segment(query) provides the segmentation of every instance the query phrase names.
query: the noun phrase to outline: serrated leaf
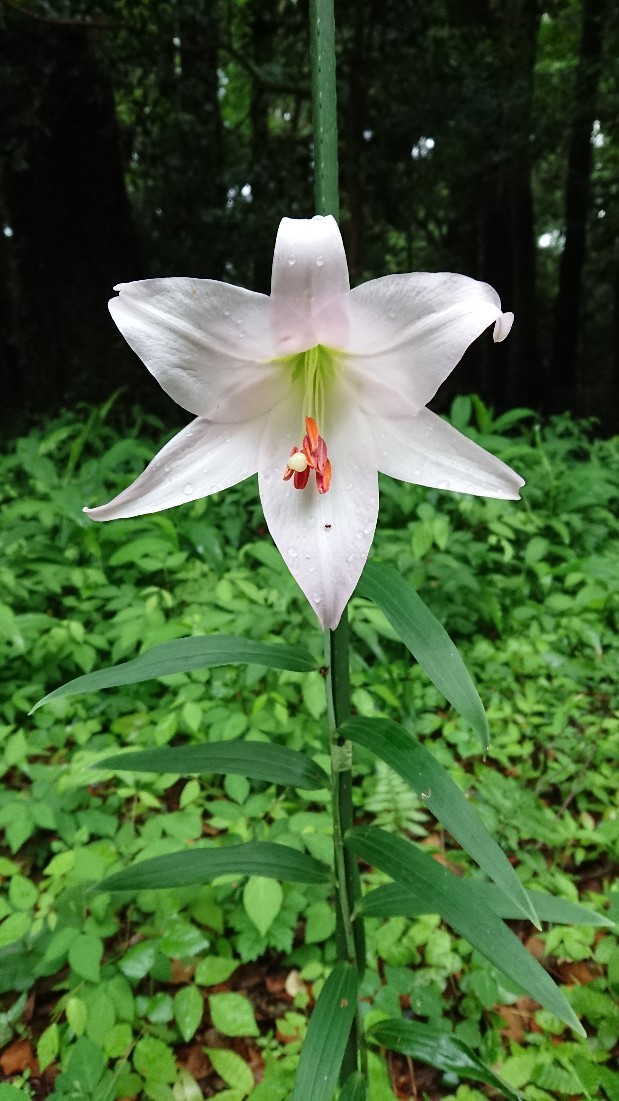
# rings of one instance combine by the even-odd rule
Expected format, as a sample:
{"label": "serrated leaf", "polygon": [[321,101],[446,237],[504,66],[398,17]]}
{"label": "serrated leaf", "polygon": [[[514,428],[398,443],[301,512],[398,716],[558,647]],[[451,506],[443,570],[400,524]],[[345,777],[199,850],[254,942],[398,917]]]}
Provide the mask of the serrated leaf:
{"label": "serrated leaf", "polygon": [[254,1078],[251,1069],[238,1054],[227,1049],[217,1049],[208,1047],[204,1049],[211,1062],[217,1074],[227,1085],[238,1089],[241,1095],[245,1096],[250,1093],[254,1086]]}
{"label": "serrated leaf", "polygon": [[102,881],[97,888],[102,891],[161,889],[193,885],[207,882],[224,874],[255,875],[291,882],[318,883],[328,882],[331,877],[330,869],[312,857],[288,846],[265,842],[249,842],[245,844],[205,849],[190,849],[144,860]]}
{"label": "serrated leaf", "polygon": [[55,1061],[59,1051],[59,1031],[57,1023],[53,1022],[42,1033],[37,1043],[37,1059],[39,1063],[41,1073]]}
{"label": "serrated leaf", "polygon": [[430,911],[438,914],[486,958],[540,1003],[581,1035],[585,1033],[569,1004],[549,976],[515,935],[487,905],[474,898],[459,879],[415,845],[375,827],[367,826],[348,831],[344,842],[350,850],[372,865],[384,871],[399,883],[418,894]]}
{"label": "serrated leaf", "polygon": [[401,1019],[389,1019],[377,1023],[369,1030],[368,1038],[393,1051],[401,1053],[448,1073],[481,1082],[494,1088],[509,1101],[521,1101],[521,1096],[507,1085],[488,1067],[478,1057],[471,1048],[458,1038],[432,1025]]}
{"label": "serrated leaf", "polygon": [[255,1020],[253,1008],[248,999],[237,993],[229,992],[209,995],[209,1004],[213,1025],[218,1031],[227,1036],[236,1037],[259,1036],[259,1030]]}
{"label": "serrated leaf", "polygon": [[243,902],[246,913],[262,937],[266,935],[281,908],[283,900],[283,892],[280,883],[276,880],[253,876],[248,879],[243,892]]}
{"label": "serrated leaf", "polygon": [[303,753],[267,742],[248,742],[241,739],[216,743],[168,747],[114,755],[97,762],[94,768],[141,772],[169,773],[186,775],[191,773],[208,774],[213,773],[234,774],[278,784],[312,790],[329,786],[329,780],[323,769]]}
{"label": "serrated leaf", "polygon": [[172,1083],[176,1077],[176,1062],[173,1052],[170,1047],[161,1040],[149,1036],[138,1039],[133,1056],[133,1061],[135,1068],[148,1082],[157,1083]]}
{"label": "serrated leaf", "polygon": [[522,884],[501,848],[491,836],[476,811],[443,767],[419,742],[415,737],[398,724],[388,719],[372,719],[354,718],[343,724],[339,730],[346,738],[368,749],[392,768],[424,799],[424,803],[480,867],[503,891],[512,902],[517,917],[526,917],[539,928],[539,923],[531,902]]}
{"label": "serrated leaf", "polygon": [[355,967],[351,964],[341,961],[334,968],[323,987],[310,1018],[307,1034],[301,1053],[291,1101],[328,1101],[333,1095],[357,1005],[358,975]]}
{"label": "serrated leaf", "polygon": [[193,1037],[201,1022],[203,1011],[203,998],[196,986],[186,986],[176,992],[173,999],[174,1018],[184,1041],[187,1042]]}
{"label": "serrated leaf", "polygon": [[483,751],[487,752],[489,745],[488,722],[482,702],[457,648],[441,624],[412,587],[390,565],[369,563],[365,567],[356,591],[358,595],[371,600],[379,607],[399,636],[433,683],[460,715],[470,724],[480,740]]}
{"label": "serrated leaf", "polygon": [[318,900],[308,906],[306,914],[305,942],[309,944],[325,941],[333,935],[335,928],[335,913],[333,907],[323,900]]}
{"label": "serrated leaf", "polygon": [[100,976],[100,963],[103,953],[103,944],[100,938],[91,934],[79,934],[70,944],[68,952],[68,960],[72,969],[76,974],[90,982],[98,983]]}
{"label": "serrated leaf", "polygon": [[241,960],[214,956],[206,956],[204,959],[200,960],[197,966],[194,978],[196,983],[206,986],[213,986],[226,981],[237,968],[240,964]]}
{"label": "serrated leaf", "polygon": [[50,701],[78,694],[135,683],[176,673],[231,664],[257,664],[271,668],[305,672],[315,669],[315,662],[309,652],[300,647],[276,643],[265,643],[234,636],[219,635],[176,639],[161,644],[127,662],[80,676],[61,686],[37,702],[31,713]]}
{"label": "serrated leaf", "polygon": [[88,1013],[86,1005],[82,999],[74,996],[70,998],[67,1002],[65,1010],[67,1021],[75,1036],[79,1037],[83,1035],[86,1027]]}

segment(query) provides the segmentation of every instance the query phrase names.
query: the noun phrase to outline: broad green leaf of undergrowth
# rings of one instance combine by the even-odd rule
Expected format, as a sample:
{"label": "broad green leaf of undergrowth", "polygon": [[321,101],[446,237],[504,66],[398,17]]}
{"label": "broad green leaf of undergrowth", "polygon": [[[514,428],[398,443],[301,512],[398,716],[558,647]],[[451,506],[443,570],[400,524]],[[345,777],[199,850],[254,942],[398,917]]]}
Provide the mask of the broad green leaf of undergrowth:
{"label": "broad green leaf of undergrowth", "polygon": [[156,646],[130,661],[80,676],[66,683],[44,697],[32,708],[33,712],[50,701],[88,692],[135,683],[180,672],[231,664],[256,664],[271,668],[307,672],[315,668],[315,661],[309,653],[301,647],[255,641],[236,636],[216,635],[210,636],[175,639]]}
{"label": "broad green leaf of undergrowth", "polygon": [[302,1049],[291,1101],[331,1101],[336,1085],[356,1007],[358,984],[357,970],[352,964],[341,961],[334,968],[322,989],[311,1016],[305,1041]]}
{"label": "broad green leaf of undergrowth", "polygon": [[478,814],[446,771],[415,737],[398,724],[388,719],[373,719],[353,718],[342,725],[340,733],[352,741],[370,750],[398,773],[423,799],[424,803],[487,875],[499,886],[512,902],[519,917],[526,917],[539,927],[534,909],[519,879],[504,853],[488,832]]}
{"label": "broad green leaf of undergrowth", "polygon": [[364,826],[347,832],[345,842],[350,851],[391,876],[395,881],[414,891],[428,908],[428,912],[438,913],[453,929],[525,991],[581,1035],[585,1033],[568,1002],[547,973],[490,907],[474,898],[459,879],[415,845],[376,827]]}
{"label": "broad green leaf of undergrowth", "polygon": [[357,595],[369,599],[379,607],[404,643],[435,686],[456,710],[471,726],[479,738],[484,754],[489,749],[489,734],[487,717],[481,700],[468,671],[456,647],[443,627],[417,593],[397,572],[393,567],[385,564],[367,563],[356,590]]}
{"label": "broad green leaf of undergrowth", "polygon": [[315,790],[329,785],[328,777],[320,766],[300,752],[268,742],[251,742],[238,740],[213,743],[159,748],[113,755],[97,762],[93,768],[141,772],[170,773],[184,775],[193,773],[206,774],[210,773],[235,774],[250,778],[304,789]]}
{"label": "broad green leaf of undergrowth", "polygon": [[141,861],[103,880],[97,887],[102,891],[136,891],[146,889],[164,889],[204,883],[220,876],[233,874],[262,876],[289,882],[320,883],[329,882],[331,875],[329,868],[312,857],[288,846],[266,842],[247,842],[247,844],[204,849],[193,848]]}
{"label": "broad green leaf of undergrowth", "polygon": [[458,1038],[432,1025],[409,1020],[389,1019],[377,1023],[369,1031],[368,1038],[393,1051],[401,1053],[448,1073],[456,1074],[460,1078],[466,1078],[481,1082],[492,1087],[509,1101],[521,1101],[520,1095],[508,1086],[488,1067],[482,1062],[471,1048]]}
{"label": "broad green leaf of undergrowth", "polygon": [[265,937],[281,908],[283,900],[283,892],[280,883],[276,880],[258,876],[251,876],[247,881],[243,893],[243,902],[246,913],[261,936]]}

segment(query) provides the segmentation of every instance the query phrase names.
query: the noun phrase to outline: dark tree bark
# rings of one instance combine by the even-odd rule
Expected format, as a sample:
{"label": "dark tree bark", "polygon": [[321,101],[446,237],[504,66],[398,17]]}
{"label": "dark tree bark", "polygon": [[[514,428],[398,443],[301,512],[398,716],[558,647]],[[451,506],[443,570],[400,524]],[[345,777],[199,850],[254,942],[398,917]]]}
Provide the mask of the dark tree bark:
{"label": "dark tree bark", "polygon": [[139,275],[130,211],[125,190],[112,92],[90,29],[73,25],[54,25],[9,12],[5,27],[7,118],[0,183],[5,218],[13,234],[6,244],[11,252],[5,297],[11,318],[10,357],[0,365],[4,412],[17,408],[46,412],[77,398],[99,400],[127,381],[128,358],[114,354],[117,338],[106,307],[114,284]]}
{"label": "dark tree bark", "polygon": [[473,7],[465,0],[452,5],[452,15],[464,36],[468,33],[473,47],[481,51],[474,102],[465,102],[466,124],[471,129],[471,112],[477,112],[471,137],[474,147],[466,150],[465,172],[452,183],[460,197],[458,222],[450,236],[461,255],[462,269],[496,287],[505,310],[513,310],[516,320],[510,338],[497,348],[486,336],[471,349],[464,363],[464,384],[479,390],[484,399],[500,409],[516,404],[540,406],[539,356],[537,338],[535,221],[531,180],[532,166],[531,146],[533,79],[541,8],[538,0],[512,0],[499,6],[480,0]]}
{"label": "dark tree bark", "polygon": [[565,242],[560,264],[552,361],[552,385],[551,408],[558,410],[574,408],[578,379],[583,291],[583,270],[585,262],[593,154],[591,136],[596,115],[597,95],[602,66],[603,38],[608,0],[583,0],[582,26],[578,65],[575,82],[565,190]]}

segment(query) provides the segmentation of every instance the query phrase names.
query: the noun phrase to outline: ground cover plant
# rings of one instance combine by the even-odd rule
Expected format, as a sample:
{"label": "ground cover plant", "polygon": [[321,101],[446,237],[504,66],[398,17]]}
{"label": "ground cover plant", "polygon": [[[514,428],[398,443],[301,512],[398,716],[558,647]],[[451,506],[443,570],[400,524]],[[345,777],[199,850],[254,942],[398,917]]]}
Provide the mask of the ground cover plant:
{"label": "ground cover plant", "polygon": [[[110,410],[83,410],[35,429],[2,458],[1,604],[3,780],[0,814],[7,844],[0,868],[6,887],[0,922],[4,1101],[18,1096],[266,1099],[289,1097],[306,1024],[334,961],[329,885],[274,884],[258,877],[225,877],[200,887],[93,894],[91,884],[134,861],[213,841],[275,840],[320,861],[331,858],[330,822],[323,792],[234,775],[187,777],[93,770],[92,766],[119,750],[247,740],[306,752],[318,766],[327,762],[320,639],[308,630],[310,614],[266,534],[253,485],[178,510],[123,525],[92,526],[79,511],[102,490],[121,488],[160,441],[162,428],[136,410],[132,425],[113,430]],[[597,912],[599,925],[551,923],[541,935],[523,920],[511,925],[563,988],[589,1033],[583,1041],[520,992],[436,916],[401,912],[367,919],[369,957],[378,964],[360,991],[367,1029],[375,1029],[369,1057],[372,1097],[483,1098],[501,1090],[488,1068],[524,1098],[619,1096],[617,1073],[619,950],[610,921],[619,909],[613,885],[618,835],[616,765],[619,731],[613,699],[617,651],[617,441],[596,441],[591,427],[562,418],[541,426],[524,410],[495,419],[476,398],[456,400],[449,419],[528,476],[521,506],[384,482],[374,561],[391,564],[411,581],[460,646],[487,707],[492,737],[491,755],[483,763],[474,734],[408,657],[384,615],[363,596],[352,601],[352,702],[356,719],[387,716],[414,730],[467,794],[508,854],[518,853],[521,882]],[[216,630],[257,640],[285,640],[314,649],[316,670],[310,674],[239,665],[197,670],[93,695],[57,700],[27,718],[38,698],[72,676],[123,660],[164,641]],[[354,790],[357,819],[404,833],[456,872],[470,871],[470,861],[427,811],[428,791],[416,795],[393,771],[356,746],[359,779]],[[399,1034],[400,1054],[384,1055],[399,1039],[379,1032],[385,1017],[426,1024],[445,1037],[426,1064],[411,1032]],[[367,867],[366,888],[386,883],[385,876]]]}

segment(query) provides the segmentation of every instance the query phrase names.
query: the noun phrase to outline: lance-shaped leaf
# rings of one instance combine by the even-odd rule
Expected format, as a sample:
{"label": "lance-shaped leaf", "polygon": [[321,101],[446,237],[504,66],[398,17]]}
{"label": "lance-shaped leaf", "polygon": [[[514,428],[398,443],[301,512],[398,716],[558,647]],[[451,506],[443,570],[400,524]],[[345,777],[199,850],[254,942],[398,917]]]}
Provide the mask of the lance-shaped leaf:
{"label": "lance-shaped leaf", "polygon": [[355,718],[344,723],[340,731],[346,738],[368,749],[395,770],[423,799],[425,804],[479,866],[504,892],[511,901],[518,917],[526,917],[539,927],[536,915],[527,893],[504,853],[488,832],[476,811],[446,771],[412,734],[391,720]]}
{"label": "lance-shaped leaf", "polygon": [[368,826],[348,831],[345,840],[349,849],[372,865],[384,871],[396,881],[416,893],[430,912],[438,913],[452,928],[521,988],[581,1035],[585,1033],[568,1002],[547,973],[491,908],[471,896],[462,881],[415,845],[375,827]]}
{"label": "lance-shaped leaf", "polygon": [[358,974],[354,965],[341,961],[335,965],[320,994],[311,1016],[305,1041],[302,1049],[291,1101],[330,1101],[333,1096],[355,1012],[358,987]]}
{"label": "lance-shaped leaf", "polygon": [[390,565],[370,563],[365,567],[356,591],[358,595],[372,600],[382,611],[394,629],[433,683],[455,709],[471,726],[480,740],[484,753],[489,749],[488,721],[482,702],[458,650],[441,624],[412,587]]}
{"label": "lance-shaped leaf", "polygon": [[[391,883],[373,889],[363,897],[359,907],[365,916],[378,917],[407,916],[412,917],[436,911],[428,908],[428,901],[420,898],[417,892],[398,883]],[[579,924],[597,927],[613,927],[615,923],[609,918],[576,903],[536,890],[527,890],[527,894],[540,920],[556,924]],[[464,878],[460,882],[462,888],[479,903],[486,905],[500,918],[516,920],[521,916],[516,906],[496,885]]]}
{"label": "lance-shaped leaf", "polygon": [[39,701],[32,712],[50,701],[88,692],[131,684],[176,673],[231,664],[257,664],[271,668],[305,672],[313,670],[317,665],[309,652],[300,647],[274,643],[265,643],[234,636],[219,635],[186,638],[169,641],[154,647],[130,661],[82,675],[57,688]]}
{"label": "lance-shaped leaf", "polygon": [[125,771],[186,774],[194,773],[201,774],[234,774],[281,785],[313,790],[329,786],[329,780],[323,769],[310,758],[297,751],[267,742],[251,742],[239,740],[216,743],[157,748],[113,755],[96,763],[95,768]]}
{"label": "lance-shaped leaf", "polygon": [[194,848],[143,860],[103,880],[97,888],[104,891],[131,891],[172,888],[204,883],[223,875],[233,874],[259,876],[285,881],[315,884],[328,882],[331,877],[330,869],[312,857],[288,846],[266,842],[248,842],[244,844],[218,848],[198,849]]}
{"label": "lance-shaped leaf", "polygon": [[406,1055],[448,1073],[455,1074],[459,1077],[481,1082],[494,1088],[508,1101],[521,1101],[521,1095],[507,1085],[488,1067],[482,1062],[471,1048],[456,1036],[445,1032],[435,1026],[414,1021],[398,1019],[389,1019],[379,1022],[370,1029],[368,1038],[389,1049]]}

